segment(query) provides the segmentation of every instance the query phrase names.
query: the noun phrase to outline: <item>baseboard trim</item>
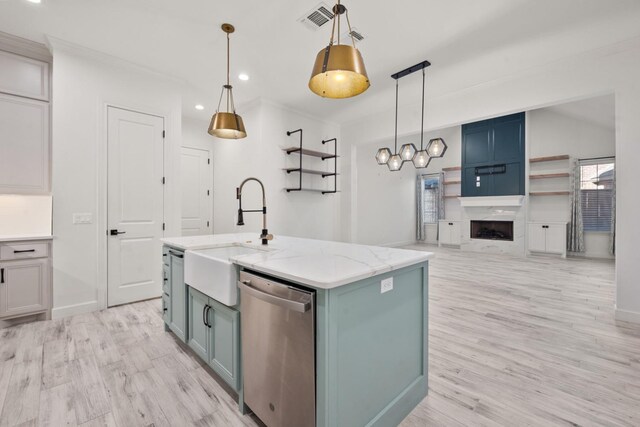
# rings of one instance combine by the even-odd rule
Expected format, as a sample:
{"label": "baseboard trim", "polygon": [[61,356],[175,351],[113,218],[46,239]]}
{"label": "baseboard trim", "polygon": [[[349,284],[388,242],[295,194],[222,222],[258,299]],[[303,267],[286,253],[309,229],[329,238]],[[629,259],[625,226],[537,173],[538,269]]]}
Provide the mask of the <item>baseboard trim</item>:
{"label": "baseboard trim", "polygon": [[75,315],[80,314],[93,312],[98,310],[98,301],[89,301],[81,303],[72,305],[53,308],[51,314],[52,319],[58,319]]}
{"label": "baseboard trim", "polygon": [[616,306],[615,311],[615,319],[621,321],[640,324],[640,312],[633,311],[621,309]]}

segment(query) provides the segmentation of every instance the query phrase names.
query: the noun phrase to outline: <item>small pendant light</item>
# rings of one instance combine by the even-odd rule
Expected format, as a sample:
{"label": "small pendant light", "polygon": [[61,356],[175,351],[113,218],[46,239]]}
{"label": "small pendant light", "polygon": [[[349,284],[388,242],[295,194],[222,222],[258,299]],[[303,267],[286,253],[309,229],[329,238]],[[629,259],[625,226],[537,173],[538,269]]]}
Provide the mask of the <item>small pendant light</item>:
{"label": "small pendant light", "polygon": [[425,70],[423,67],[422,72],[422,90],[421,119],[421,131],[420,146],[420,150],[416,152],[412,160],[414,167],[418,169],[428,167],[432,156],[429,155],[428,150],[425,150],[423,145],[424,137],[424,122],[425,100]]}
{"label": "small pendant light", "polygon": [[[317,54],[310,80],[308,85],[311,91],[322,97],[333,98],[347,98],[359,95],[368,89],[370,85],[362,56],[356,47],[346,7],[338,2],[333,8],[333,19],[331,35],[329,45]],[[341,14],[345,14],[352,45],[340,45],[340,18]],[[334,45],[334,38],[336,27],[336,22],[338,31],[337,44]]]}
{"label": "small pendant light", "polygon": [[[242,118],[236,112],[233,98],[232,87],[230,84],[230,45],[229,35],[235,31],[234,26],[225,22],[221,27],[227,38],[227,81],[223,86],[218,106],[216,112],[212,117],[208,131],[210,135],[225,139],[241,139],[247,136]],[[226,90],[226,111],[221,113],[220,108]]]}
{"label": "small pendant light", "polygon": [[398,81],[396,78],[396,95],[395,118],[394,146],[394,153],[389,159],[387,165],[390,171],[400,171],[404,163],[401,157],[398,153],[397,145],[398,127],[398,92],[399,88]]}

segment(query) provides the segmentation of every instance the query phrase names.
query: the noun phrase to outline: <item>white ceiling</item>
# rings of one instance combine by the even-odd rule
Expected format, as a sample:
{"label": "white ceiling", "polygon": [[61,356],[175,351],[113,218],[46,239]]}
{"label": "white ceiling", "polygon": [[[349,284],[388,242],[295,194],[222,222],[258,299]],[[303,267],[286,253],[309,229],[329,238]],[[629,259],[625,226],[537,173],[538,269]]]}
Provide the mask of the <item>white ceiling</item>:
{"label": "white ceiling", "polygon": [[[232,36],[232,78],[238,106],[261,96],[335,122],[344,122],[393,106],[393,81],[388,75],[425,59],[433,63],[428,72],[428,96],[436,96],[494,79],[547,62],[640,35],[640,2],[636,0],[417,0],[387,3],[361,0],[345,0],[352,22],[367,38],[360,45],[372,85],[362,96],[345,100],[329,100],[320,98],[308,91],[307,84],[315,54],[328,43],[329,27],[312,32],[296,20],[317,4],[318,0],[186,0],[43,0],[39,6],[23,0],[0,0],[0,30],[43,43],[49,35],[120,57],[184,80],[184,111],[186,115],[207,119],[214,111],[225,76],[225,38],[219,27],[224,21],[234,24],[237,30]],[[402,103],[418,101],[420,78],[415,75],[402,80]],[[239,72],[249,73],[251,80],[243,83],[236,78]],[[200,113],[192,107],[198,102],[206,109]]]}

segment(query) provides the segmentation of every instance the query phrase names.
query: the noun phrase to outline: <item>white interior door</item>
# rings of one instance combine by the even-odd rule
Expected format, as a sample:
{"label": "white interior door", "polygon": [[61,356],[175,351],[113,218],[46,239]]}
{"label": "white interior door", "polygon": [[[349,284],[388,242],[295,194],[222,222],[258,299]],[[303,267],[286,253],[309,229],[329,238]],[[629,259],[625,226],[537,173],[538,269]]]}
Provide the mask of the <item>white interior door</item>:
{"label": "white interior door", "polygon": [[201,149],[183,147],[181,155],[182,217],[182,235],[187,236],[207,234],[211,234],[212,218],[212,188],[213,177],[209,151]]}
{"label": "white interior door", "polygon": [[159,240],[163,235],[163,173],[164,118],[121,109],[108,107],[108,220],[108,306],[122,304],[160,296],[162,291],[161,244]]}

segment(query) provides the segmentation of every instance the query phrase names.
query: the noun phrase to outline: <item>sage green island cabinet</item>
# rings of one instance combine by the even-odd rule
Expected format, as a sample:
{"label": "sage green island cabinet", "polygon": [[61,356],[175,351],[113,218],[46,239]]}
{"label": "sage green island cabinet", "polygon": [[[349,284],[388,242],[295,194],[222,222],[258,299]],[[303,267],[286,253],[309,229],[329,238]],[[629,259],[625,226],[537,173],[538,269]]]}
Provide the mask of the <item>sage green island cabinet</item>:
{"label": "sage green island cabinet", "polygon": [[[315,293],[313,339],[315,387],[311,387],[315,406],[313,427],[396,427],[428,394],[428,270],[431,253],[418,251],[278,236],[266,246],[261,245],[257,235],[245,233],[163,239],[167,259],[171,259],[171,253],[231,246],[243,246],[261,250],[228,257],[238,270],[273,282]],[[230,308],[181,280],[187,299],[183,308],[188,322],[182,327],[177,326],[175,304],[183,305],[185,301],[175,296],[179,263],[166,262],[169,283],[164,304],[170,315],[165,316],[166,327],[178,335],[182,332],[189,347],[238,393],[239,408],[243,414],[251,410],[252,395],[249,391],[258,389],[267,394],[267,408],[281,408],[286,395],[287,407],[295,404],[296,395],[284,392],[295,384],[287,384],[287,375],[276,379],[243,368],[242,350],[259,353],[268,360],[286,360],[287,369],[297,369],[293,339],[307,340],[276,326],[286,324],[288,317],[280,311],[276,320],[269,324],[271,309],[251,310],[252,303],[247,299]],[[256,315],[265,316],[265,334],[247,333],[243,342],[241,323],[260,328],[260,322],[253,321]],[[289,346],[279,347],[262,339],[270,334],[282,334],[275,337],[277,342],[290,342]],[[241,282],[240,287],[251,285],[250,280]],[[262,297],[276,305],[273,298]],[[255,409],[258,416],[265,408]],[[292,307],[281,302],[279,307]],[[260,382],[270,382],[263,388]],[[270,372],[268,363],[264,372]]]}
{"label": "sage green island cabinet", "polygon": [[165,324],[165,329],[170,330],[182,341],[186,343],[187,331],[187,288],[184,282],[184,251],[164,246],[163,251],[163,268],[164,272],[163,297],[163,309]]}
{"label": "sage green island cabinet", "polygon": [[235,309],[225,306],[195,289],[189,286],[188,295],[188,306],[189,316],[187,344],[226,382],[236,391],[240,391],[240,336],[239,331],[240,313]]}

